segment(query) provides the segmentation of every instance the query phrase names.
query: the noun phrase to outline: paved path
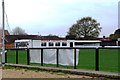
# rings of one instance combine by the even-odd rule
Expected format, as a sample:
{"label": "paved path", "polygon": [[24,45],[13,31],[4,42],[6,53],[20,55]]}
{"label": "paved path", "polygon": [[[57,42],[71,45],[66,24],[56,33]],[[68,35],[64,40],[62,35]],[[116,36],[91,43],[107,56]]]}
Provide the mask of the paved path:
{"label": "paved path", "polygon": [[81,75],[67,74],[59,72],[54,72],[50,71],[52,72],[47,71],[43,71],[31,70],[20,68],[22,69],[18,68],[13,68],[9,69],[3,69],[2,72],[2,76],[3,74],[2,78],[92,78],[93,80],[93,77],[85,76]]}
{"label": "paved path", "polygon": [[2,79],[2,67],[0,67],[0,80]]}
{"label": "paved path", "polygon": [[119,73],[102,72],[100,71],[87,70],[73,69],[68,69],[60,68],[52,67],[48,67],[34,66],[26,65],[12,64],[5,64],[7,65],[15,67],[27,68],[32,69],[36,69],[49,71],[60,72],[73,74],[82,75],[94,77],[102,77],[114,79],[120,79],[120,75],[117,74]]}
{"label": "paved path", "polygon": [[2,67],[1,60],[2,62],[1,55],[1,51],[0,53],[0,80],[2,79]]}

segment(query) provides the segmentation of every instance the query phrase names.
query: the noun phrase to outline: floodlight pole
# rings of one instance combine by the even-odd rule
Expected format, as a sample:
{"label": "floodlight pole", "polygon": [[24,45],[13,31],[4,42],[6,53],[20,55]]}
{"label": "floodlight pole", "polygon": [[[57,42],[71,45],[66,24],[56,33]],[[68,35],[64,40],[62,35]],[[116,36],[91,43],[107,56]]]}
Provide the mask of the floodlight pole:
{"label": "floodlight pole", "polygon": [[4,0],[2,0],[2,64],[5,63],[5,59],[4,61],[5,57],[4,59],[5,51],[5,31],[4,33],[5,27],[5,23],[4,14],[5,10],[4,12],[5,9],[4,4]]}

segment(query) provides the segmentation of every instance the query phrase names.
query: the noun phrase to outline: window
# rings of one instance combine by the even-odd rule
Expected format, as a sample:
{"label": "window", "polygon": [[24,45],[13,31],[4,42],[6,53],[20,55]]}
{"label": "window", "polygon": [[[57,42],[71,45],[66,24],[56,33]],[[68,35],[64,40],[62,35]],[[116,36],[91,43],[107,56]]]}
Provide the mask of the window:
{"label": "window", "polygon": [[79,42],[75,42],[75,45],[84,45],[84,43]]}
{"label": "window", "polygon": [[49,42],[49,46],[53,46],[53,42]]}
{"label": "window", "polygon": [[46,42],[42,42],[41,45],[42,46],[46,46]]}
{"label": "window", "polygon": [[27,47],[29,45],[28,42],[17,42],[16,45],[16,47]]}
{"label": "window", "polygon": [[67,46],[67,43],[66,42],[62,42],[62,46]]}
{"label": "window", "polygon": [[60,42],[56,42],[55,45],[56,46],[60,46]]}

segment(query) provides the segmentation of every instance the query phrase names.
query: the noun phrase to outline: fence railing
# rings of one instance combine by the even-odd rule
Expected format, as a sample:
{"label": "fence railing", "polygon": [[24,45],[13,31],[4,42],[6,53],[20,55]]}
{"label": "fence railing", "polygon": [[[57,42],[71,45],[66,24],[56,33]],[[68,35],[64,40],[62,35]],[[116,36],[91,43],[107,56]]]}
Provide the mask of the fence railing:
{"label": "fence railing", "polygon": [[[26,50],[27,54],[27,65],[30,65],[30,50],[36,50],[34,49],[41,50],[41,65],[42,67],[44,63],[43,60],[43,53],[44,55],[43,50],[48,49],[56,49],[56,67],[59,67],[59,60],[58,62],[59,58],[58,60],[59,56],[58,53],[59,55],[59,50],[62,49],[73,49],[74,51],[74,69],[78,68],[75,66],[77,66],[76,63],[76,50],[79,49],[95,49],[95,70],[98,71],[99,71],[99,65],[100,67],[99,60],[99,50],[102,49],[119,49],[120,51],[120,47],[97,47],[99,48],[91,47],[51,47],[47,48],[49,47],[45,48],[41,47],[42,48],[19,48],[5,49],[9,51],[10,50],[15,50],[16,52],[16,64],[18,64],[18,51],[21,50]],[[5,63],[9,62],[7,61],[7,57],[8,53],[6,53],[5,56]]]}

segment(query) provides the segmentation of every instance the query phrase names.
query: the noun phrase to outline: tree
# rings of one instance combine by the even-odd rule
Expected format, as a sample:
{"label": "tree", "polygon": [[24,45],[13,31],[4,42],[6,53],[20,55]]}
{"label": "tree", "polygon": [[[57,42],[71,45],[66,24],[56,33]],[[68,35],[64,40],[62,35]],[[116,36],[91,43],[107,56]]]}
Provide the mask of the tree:
{"label": "tree", "polygon": [[27,35],[27,34],[24,29],[21,28],[21,27],[17,27],[13,29],[13,35]]}
{"label": "tree", "polygon": [[108,36],[114,40],[117,40],[117,38],[120,38],[120,29],[116,29],[118,30],[115,30],[114,34],[111,34]]}
{"label": "tree", "polygon": [[113,33],[119,35],[120,35],[120,29],[118,29]]}
{"label": "tree", "polygon": [[83,18],[77,21],[76,24],[74,24],[70,27],[67,35],[72,36],[76,36],[74,37],[79,38],[83,37],[84,39],[88,39],[93,37],[97,38],[95,37],[98,37],[101,31],[101,27],[98,26],[100,26],[100,22],[99,24],[95,19],[93,19],[90,17],[83,17]]}

